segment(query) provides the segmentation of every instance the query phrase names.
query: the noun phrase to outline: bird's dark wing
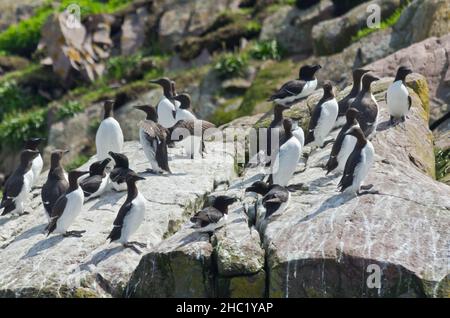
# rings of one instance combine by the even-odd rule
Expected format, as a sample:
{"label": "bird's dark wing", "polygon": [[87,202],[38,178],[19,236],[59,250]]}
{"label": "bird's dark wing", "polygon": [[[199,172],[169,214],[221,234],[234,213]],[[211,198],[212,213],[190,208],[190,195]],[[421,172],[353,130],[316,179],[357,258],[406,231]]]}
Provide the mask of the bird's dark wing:
{"label": "bird's dark wing", "polygon": [[211,223],[216,223],[222,218],[223,214],[219,211],[213,207],[207,207],[196,213],[192,218],[191,216],[191,222],[199,224],[202,226],[205,226]]}
{"label": "bird's dark wing", "polygon": [[179,120],[172,130],[174,130],[177,128],[182,128],[186,129],[193,135],[195,131],[194,132],[195,127],[200,127],[202,131],[202,134],[208,129],[217,127],[215,125],[207,121],[203,120]]}
{"label": "bird's dark wing", "polygon": [[114,241],[119,239],[120,238],[124,220],[128,212],[131,210],[132,206],[132,202],[130,201],[131,202],[126,201],[121,207],[113,223],[113,228],[109,235],[106,239],[110,239],[110,241]]}
{"label": "bird's dark wing", "polygon": [[294,80],[286,83],[276,92],[269,98],[269,101],[272,101],[276,99],[281,99],[289,97],[295,96],[301,93],[306,83],[305,81],[301,80]]}
{"label": "bird's dark wing", "polygon": [[322,110],[322,104],[320,103],[318,104],[317,104],[313,111],[309,124],[307,135],[305,139],[305,145],[313,141],[314,141],[314,130],[316,127],[318,123]]}
{"label": "bird's dark wing", "polygon": [[58,198],[53,207],[50,216],[50,221],[46,229],[47,233],[49,234],[55,230],[57,223],[57,221],[62,215],[66,206],[68,200],[66,196],[67,195],[63,195]]}
{"label": "bird's dark wing", "polygon": [[408,95],[408,109],[409,111],[412,105],[412,100],[410,95]]}
{"label": "bird's dark wing", "polygon": [[24,178],[22,174],[15,173],[6,181],[2,200],[0,204],[0,209],[5,208],[1,215],[4,215],[14,210],[15,208],[15,204],[13,200],[15,198],[19,195],[22,189],[23,185]]}
{"label": "bird's dark wing", "polygon": [[51,190],[49,185],[47,183],[43,186],[41,194],[44,207],[49,215],[51,215],[52,211],[52,209],[57,200],[60,196],[65,194],[69,186],[68,182],[65,180],[59,180],[61,181],[55,183],[51,185]]}
{"label": "bird's dark wing", "polygon": [[168,152],[166,140],[165,138],[164,138],[160,140],[160,141],[157,145],[155,157],[159,167],[164,170],[170,173],[171,173],[171,171],[168,164]]}
{"label": "bird's dark wing", "polygon": [[160,130],[157,124],[157,123],[154,122],[150,120],[144,120],[139,123],[139,127],[145,132],[145,136],[147,140],[152,142],[160,134]]}
{"label": "bird's dark wing", "polygon": [[266,213],[265,218],[267,218],[271,215],[278,210],[281,205],[282,204],[288,201],[289,195],[289,191],[285,188],[278,185],[272,185],[270,190],[269,191],[264,197],[262,201],[263,205],[266,209]]}
{"label": "bird's dark wing", "polygon": [[345,124],[340,131],[334,143],[327,163],[326,164],[327,174],[331,172],[333,170],[338,166],[337,157],[341,149],[345,136],[346,131],[349,129],[349,125]]}
{"label": "bird's dark wing", "polygon": [[128,173],[128,172],[132,171],[131,169],[121,168],[115,168],[111,171],[110,176],[111,181],[118,183],[122,183],[126,181],[126,177]]}
{"label": "bird's dark wing", "polygon": [[81,187],[83,191],[85,196],[87,197],[91,195],[96,192],[99,188],[102,182],[102,176],[98,175],[93,175],[95,176],[90,176],[84,179],[80,182],[80,187]]}
{"label": "bird's dark wing", "polygon": [[348,158],[345,166],[343,175],[338,185],[339,188],[340,186],[340,191],[342,192],[347,188],[352,185],[354,175],[356,167],[360,162],[361,160],[361,153],[360,149],[356,149],[350,154],[349,158]]}

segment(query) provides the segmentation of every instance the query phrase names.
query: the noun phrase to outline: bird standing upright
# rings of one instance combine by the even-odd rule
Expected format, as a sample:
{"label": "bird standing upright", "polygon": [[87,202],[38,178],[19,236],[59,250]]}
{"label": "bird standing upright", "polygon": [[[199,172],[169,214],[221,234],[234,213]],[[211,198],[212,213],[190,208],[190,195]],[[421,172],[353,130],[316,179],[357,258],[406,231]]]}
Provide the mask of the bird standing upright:
{"label": "bird standing upright", "polygon": [[163,89],[163,95],[158,103],[156,107],[157,117],[157,122],[165,128],[170,128],[175,125],[176,108],[175,103],[173,97],[174,87],[172,87],[172,83],[169,78],[164,77],[156,80],[151,80],[150,83],[159,84]]}
{"label": "bird standing upright", "polygon": [[33,180],[32,161],[39,155],[39,151],[35,150],[26,149],[21,152],[19,166],[7,180],[4,187],[3,197],[0,205],[0,209],[4,209],[1,215],[5,215],[9,213],[18,214],[24,214],[24,204],[28,197],[31,190]]}
{"label": "bird standing upright", "polygon": [[109,158],[109,151],[117,152],[121,152],[123,147],[124,141],[123,133],[121,129],[120,125],[117,121],[113,116],[113,111],[114,101],[108,100],[104,102],[104,118],[100,124],[96,134],[96,138],[97,160],[103,160]]}
{"label": "bird standing upright", "polygon": [[145,154],[150,163],[151,167],[150,171],[154,173],[160,174],[165,171],[171,173],[168,163],[167,139],[169,138],[169,131],[159,124],[158,123],[158,114],[154,107],[147,105],[140,106],[135,106],[135,108],[145,112],[147,118],[139,123],[140,131],[140,142],[143,148]]}
{"label": "bird standing upright", "polygon": [[175,121],[177,122],[181,120],[193,120],[197,119],[195,115],[190,111],[189,111],[191,104],[191,99],[189,95],[184,93],[175,96],[174,99],[180,103],[179,106],[176,111],[176,119]]}
{"label": "bird standing upright", "polygon": [[[36,183],[39,177],[43,167],[43,160],[41,155],[40,153],[33,159],[32,163],[32,167],[31,167],[33,174],[33,178],[31,187],[33,187]],[[38,147],[41,142],[46,140],[43,138],[32,138],[28,140],[27,141],[25,145],[25,149],[35,150],[38,151]]]}
{"label": "bird standing upright", "polygon": [[66,178],[64,169],[61,164],[61,160],[64,154],[68,152],[68,150],[54,150],[51,155],[51,164],[47,179],[45,183],[42,188],[41,195],[42,200],[47,217],[49,221],[54,204],[61,195],[65,194],[69,187],[69,184]]}
{"label": "bird standing upright", "polygon": [[108,165],[112,159],[106,157],[106,159],[92,163],[89,169],[89,176],[79,181],[80,186],[84,193],[84,199],[86,200],[98,197],[105,191],[108,183],[109,178],[109,174],[105,170]]}
{"label": "bird standing upright", "polygon": [[126,155],[119,153],[109,152],[109,155],[115,160],[115,165],[113,169],[109,175],[113,189],[119,192],[127,190],[126,175],[134,170],[129,169],[129,161]]}
{"label": "bird standing upright", "polygon": [[146,206],[145,202],[146,202],[145,198],[140,194],[136,185],[136,181],[145,180],[145,178],[139,176],[133,171],[129,171],[126,176],[126,181],[128,194],[125,202],[121,207],[113,224],[114,227],[107,238],[112,242],[117,241],[122,244],[126,248],[130,248],[139,254],[142,253],[134,246],[137,245],[140,247],[145,247],[146,245],[142,243],[129,241],[130,236],[137,230],[144,220]]}
{"label": "bird standing upright", "polygon": [[324,93],[322,97],[314,108],[309,125],[307,135],[305,141],[305,145],[312,143],[319,147],[323,147],[325,142],[326,137],[328,136],[332,129],[335,123],[338,113],[338,104],[335,97],[333,92],[333,88],[330,82],[326,82],[323,86]]}
{"label": "bird standing upright", "polygon": [[77,231],[68,231],[68,228],[72,225],[76,218],[81,212],[84,200],[83,190],[79,186],[78,181],[79,177],[88,173],[88,171],[71,171],[69,174],[69,187],[66,193],[58,198],[53,207],[51,214],[51,218],[46,230],[49,236],[52,233],[62,234],[66,237],[72,236],[77,237],[81,237],[85,230]]}
{"label": "bird standing upright", "polygon": [[395,78],[393,83],[388,87],[386,94],[386,100],[387,106],[390,116],[390,123],[393,124],[396,119],[400,118],[404,123],[405,117],[411,106],[412,102],[411,97],[407,88],[405,80],[407,75],[412,73],[411,69],[404,66],[400,66],[398,70]]}

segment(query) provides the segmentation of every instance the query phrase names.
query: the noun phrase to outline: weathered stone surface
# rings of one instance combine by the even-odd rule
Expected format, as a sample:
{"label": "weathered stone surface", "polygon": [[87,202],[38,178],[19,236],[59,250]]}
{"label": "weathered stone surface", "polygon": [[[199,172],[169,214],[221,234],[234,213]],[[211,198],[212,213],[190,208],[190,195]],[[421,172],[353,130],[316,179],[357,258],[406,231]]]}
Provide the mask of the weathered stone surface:
{"label": "weathered stone surface", "polygon": [[352,36],[356,35],[357,31],[367,26],[367,20],[371,11],[368,12],[367,8],[371,5],[377,5],[380,9],[381,18],[385,19],[391,15],[399,6],[407,2],[400,0],[372,0],[372,1],[359,5],[343,15],[334,19],[321,22],[314,26],[312,30],[312,34],[314,49],[314,53],[317,55],[330,55],[341,51],[351,43]]}
{"label": "weathered stone surface", "polygon": [[449,63],[450,49],[450,34],[439,38],[433,37],[421,42],[412,45],[404,49],[398,51],[382,59],[365,66],[378,74],[382,74],[385,76],[394,76],[399,65],[405,65],[410,67],[416,72],[422,74],[426,77],[428,83],[430,100],[430,121],[431,123],[440,118],[450,110],[449,106],[450,102],[450,82],[447,73]]}
{"label": "weathered stone surface", "polygon": [[26,19],[32,16],[36,9],[47,2],[44,0],[5,0],[0,2],[0,31],[7,29],[11,25],[15,24],[22,20]]}
{"label": "weathered stone surface", "polygon": [[135,11],[125,16],[124,21],[122,25],[122,31],[120,40],[121,54],[124,55],[128,55],[136,53],[143,45],[145,41],[147,28],[146,28],[149,18],[149,13],[146,7],[141,7]]}
{"label": "weathered stone surface", "polygon": [[311,53],[313,48],[311,33],[313,26],[319,22],[328,19],[332,17],[333,9],[333,4],[328,1],[321,1],[317,4],[305,10],[301,10],[295,7],[289,6],[284,6],[268,17],[263,22],[263,26],[260,35],[260,40],[277,40],[288,53]]}
{"label": "weathered stone surface", "polygon": [[[39,189],[33,191],[33,198],[25,209],[31,213],[20,217],[5,216],[0,218],[0,262],[2,269],[0,276],[0,296],[13,297],[78,297],[82,295],[89,295],[105,297],[121,297],[133,271],[139,263],[141,256],[116,244],[109,244],[106,240],[118,211],[126,197],[126,193],[107,192],[101,198],[88,201],[84,206],[81,214],[74,224],[72,228],[87,231],[81,239],[67,238],[56,235],[46,237],[43,233],[46,223]],[[213,190],[215,186],[230,180],[234,174],[234,164],[232,156],[222,152],[222,144],[213,142],[206,144],[208,153],[205,158],[192,161],[180,158],[180,148],[170,149],[172,176],[156,176],[145,173],[148,164],[137,142],[127,142],[123,152],[130,158],[131,168],[147,178],[137,186],[148,201],[145,221],[132,239],[147,243],[146,254],[155,251],[159,243],[177,231],[182,223],[195,211],[204,200],[205,194]],[[45,180],[46,174],[41,175],[40,185]],[[177,285],[182,283],[176,279]]]}

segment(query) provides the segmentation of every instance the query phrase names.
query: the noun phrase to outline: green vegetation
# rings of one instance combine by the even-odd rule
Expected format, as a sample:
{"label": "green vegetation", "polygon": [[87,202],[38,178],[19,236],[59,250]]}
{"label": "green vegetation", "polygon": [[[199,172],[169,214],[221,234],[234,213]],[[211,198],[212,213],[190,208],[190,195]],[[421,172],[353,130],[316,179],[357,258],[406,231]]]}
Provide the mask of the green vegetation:
{"label": "green vegetation", "polygon": [[352,43],[356,42],[372,33],[377,31],[386,29],[396,24],[400,17],[403,11],[409,3],[408,1],[404,6],[397,8],[392,15],[385,19],[380,22],[380,27],[378,28],[371,28],[367,27],[359,30],[351,39]]}
{"label": "green vegetation", "polygon": [[7,81],[0,82],[0,99],[2,102],[0,110],[0,119],[2,119],[7,113],[14,112],[21,109],[31,108],[34,104],[42,104],[44,99],[37,95],[31,94],[23,91],[17,84],[15,80]]}
{"label": "green vegetation", "polygon": [[106,76],[113,79],[118,80],[131,77],[138,67],[140,62],[142,59],[142,54],[137,54],[129,56],[120,56],[112,57],[108,60],[107,65],[107,72]]}
{"label": "green vegetation", "polygon": [[230,78],[244,75],[245,72],[248,66],[248,57],[244,54],[239,54],[227,53],[221,56],[220,56],[218,61],[215,65],[214,68],[222,79]]}
{"label": "green vegetation", "polygon": [[[52,5],[52,1],[48,1],[45,5],[38,9],[33,16],[14,25],[9,26],[6,30],[0,33],[0,50],[7,53],[30,57],[35,50],[39,41],[41,29],[47,19],[54,11]],[[88,14],[107,13],[111,13],[121,9],[131,2],[131,0],[111,0],[106,2],[101,0],[63,0],[57,10],[62,11],[66,9],[71,4],[79,4],[81,11],[81,18]]]}
{"label": "green vegetation", "polygon": [[450,172],[450,148],[449,148],[445,150],[441,149],[437,149],[435,150],[436,170],[436,177],[438,180],[443,178],[447,176]]}
{"label": "green vegetation", "polygon": [[58,120],[61,120],[65,118],[73,117],[76,113],[80,112],[85,108],[77,101],[65,101],[62,106],[58,108],[56,116]]}
{"label": "green vegetation", "polygon": [[260,41],[256,42],[250,50],[250,56],[255,59],[262,60],[269,60],[267,59],[279,60],[281,59],[283,54],[282,50],[280,46],[276,40],[270,40],[268,41]]}
{"label": "green vegetation", "polygon": [[21,146],[24,140],[37,136],[45,137],[47,133],[47,127],[46,120],[47,108],[42,108],[21,113],[7,114],[0,124],[0,138],[3,142],[3,144],[15,149]]}
{"label": "green vegetation", "polygon": [[260,22],[255,20],[251,20],[245,24],[245,28],[247,32],[252,33],[258,33],[261,31],[262,27],[261,23]]}
{"label": "green vegetation", "polygon": [[84,154],[80,154],[69,163],[65,165],[64,166],[64,167],[66,171],[70,171],[78,168],[89,160],[89,156]]}

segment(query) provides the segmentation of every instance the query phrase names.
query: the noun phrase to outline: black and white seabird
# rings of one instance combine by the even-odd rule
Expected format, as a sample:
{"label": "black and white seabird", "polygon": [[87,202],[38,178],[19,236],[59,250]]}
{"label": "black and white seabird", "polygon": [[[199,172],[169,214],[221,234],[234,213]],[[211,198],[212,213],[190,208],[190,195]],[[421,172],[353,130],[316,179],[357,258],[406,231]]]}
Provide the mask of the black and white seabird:
{"label": "black and white seabird", "polygon": [[292,127],[292,134],[297,137],[297,138],[301,144],[302,148],[304,147],[305,139],[305,137],[303,129],[298,125],[298,121],[302,118],[296,118],[292,117],[293,124]]}
{"label": "black and white seabird", "polygon": [[212,129],[216,127],[215,125],[207,121],[195,119],[196,120],[182,120],[178,121],[176,125],[170,129],[171,135],[171,140],[177,142],[181,142],[182,145],[187,155],[192,159],[194,159],[195,154],[199,154],[203,157],[205,150],[204,138],[206,133],[208,129]]}
{"label": "black and white seabird", "polygon": [[320,147],[324,147],[325,140],[333,128],[338,114],[338,104],[335,97],[333,92],[333,88],[330,82],[326,82],[323,86],[323,95],[314,109],[311,117],[305,142],[305,145],[312,143],[316,146]]}
{"label": "black and white seabird", "polygon": [[175,108],[177,111],[180,105],[180,101],[176,100],[175,97],[178,95],[175,88],[175,83],[176,85],[175,81],[172,80],[171,83],[172,93],[172,97],[174,98],[174,102],[173,100],[175,107]]}
{"label": "black and white seabird", "polygon": [[202,210],[197,212],[194,216],[191,217],[190,221],[194,224],[193,228],[204,228],[211,224],[213,225],[220,221],[222,217],[226,218],[228,211],[228,206],[236,202],[236,198],[231,197],[222,195],[215,198],[213,202],[212,206],[203,208]]}
{"label": "black and white seabird", "polygon": [[3,197],[0,205],[0,209],[4,209],[1,215],[5,215],[9,213],[18,214],[24,214],[24,204],[28,197],[32,187],[33,177],[32,162],[39,154],[38,150],[25,149],[21,153],[19,166],[7,180],[4,187]]}
{"label": "black and white seabird", "polygon": [[366,177],[374,161],[374,149],[371,143],[365,136],[360,127],[354,126],[345,134],[354,136],[357,139],[355,147],[348,159],[345,166],[344,173],[339,183],[340,191],[352,194],[353,195],[358,195],[363,181]]}
{"label": "black and white seabird", "polygon": [[361,80],[364,74],[368,73],[371,70],[361,69],[363,68],[358,68],[353,71],[353,85],[351,90],[348,95],[341,99],[338,103],[339,108],[338,117],[336,121],[335,127],[339,127],[343,126],[346,122],[346,113],[352,103],[358,94],[361,90]]}
{"label": "black and white seabird", "polygon": [[69,187],[69,184],[66,177],[64,169],[61,164],[61,160],[64,154],[68,152],[68,150],[54,150],[51,154],[51,164],[47,179],[45,183],[42,188],[41,195],[42,200],[46,214],[49,221],[50,219],[52,209],[54,205],[57,200],[61,195],[65,194]]}
{"label": "black and white seabird", "polygon": [[87,200],[98,197],[105,192],[108,182],[110,174],[106,173],[106,168],[112,159],[109,157],[101,161],[97,161],[91,164],[89,168],[89,176],[81,180],[79,183],[84,193],[84,199]]}
{"label": "black and white seabird", "polygon": [[349,156],[352,152],[355,146],[356,142],[356,138],[351,135],[346,135],[348,130],[355,126],[360,127],[356,119],[359,113],[355,108],[348,108],[346,115],[346,123],[341,129],[333,145],[328,162],[326,164],[327,174],[337,168],[340,172],[344,171],[345,165],[347,160]]}
{"label": "black and white seabird", "polygon": [[113,111],[114,101],[110,100],[104,101],[104,118],[101,122],[96,134],[96,138],[97,160],[103,160],[110,157],[108,156],[109,151],[117,152],[121,152],[123,147],[124,141],[124,137],[120,125],[117,120],[113,116]]}
{"label": "black and white seabird", "polygon": [[262,204],[265,209],[265,213],[263,217],[265,219],[269,218],[273,214],[277,212],[281,212],[285,210],[288,204],[290,196],[290,193],[287,188],[276,184],[269,185],[269,184],[263,181],[255,181],[250,187],[246,188],[245,192],[254,192],[259,194],[263,196]]}
{"label": "black and white seabird", "polygon": [[283,122],[284,132],[286,140],[280,148],[273,163],[271,168],[272,172],[269,178],[270,184],[277,184],[281,186],[286,186],[293,175],[295,171],[302,149],[301,144],[297,137],[292,134],[292,119],[286,118]]}
{"label": "black and white seabird", "polygon": [[168,163],[168,159],[167,140],[170,134],[168,130],[158,123],[158,114],[154,107],[147,105],[135,106],[135,108],[145,112],[147,118],[139,123],[140,131],[140,142],[143,148],[145,154],[150,163],[152,172],[159,174],[165,172],[171,173]]}
{"label": "black and white seabird", "polygon": [[394,124],[395,119],[401,119],[401,121],[405,121],[406,115],[411,107],[412,102],[411,97],[405,83],[406,76],[412,73],[412,70],[404,66],[400,66],[398,70],[395,78],[393,83],[388,87],[386,94],[386,100],[387,106],[390,116],[390,120],[391,124]]}
{"label": "black and white seabird", "polygon": [[145,180],[145,178],[139,176],[133,171],[129,171],[126,177],[126,183],[128,191],[126,200],[121,207],[113,224],[114,227],[107,238],[112,242],[116,241],[122,244],[124,247],[132,249],[139,254],[142,252],[134,246],[137,245],[140,247],[145,247],[146,245],[142,243],[129,241],[131,235],[135,233],[144,220],[146,207],[145,198],[140,194],[136,185],[136,182],[140,180]]}
{"label": "black and white seabird", "polygon": [[66,193],[58,198],[53,207],[51,214],[51,218],[49,223],[45,230],[50,235],[51,233],[62,234],[66,237],[70,236],[81,237],[85,231],[68,231],[68,228],[72,225],[76,218],[81,212],[84,200],[83,190],[79,187],[78,180],[82,175],[89,173],[88,171],[72,171],[68,173],[69,183],[69,187]]}
{"label": "black and white seabird", "polygon": [[315,73],[322,67],[319,65],[306,65],[301,67],[299,71],[299,79],[289,81],[281,86],[282,87],[269,98],[268,101],[272,101],[279,104],[287,105],[291,105],[301,99],[308,96],[313,93],[317,86],[317,80],[315,77]]}
{"label": "black and white seabird", "polygon": [[[32,187],[35,185],[39,177],[43,167],[43,160],[41,154],[39,153],[37,157],[33,159],[32,164],[33,179],[32,183]],[[36,150],[38,151],[38,147],[41,142],[46,140],[43,138],[32,138],[28,140],[27,141],[25,145],[25,149]]]}
{"label": "black and white seabird", "polygon": [[129,169],[129,161],[126,155],[121,153],[117,153],[110,151],[109,154],[115,161],[115,165],[112,171],[110,172],[109,177],[111,181],[111,184],[114,190],[118,191],[118,192],[127,190],[126,176],[134,170]]}
{"label": "black and white seabird", "polygon": [[160,85],[163,89],[163,95],[157,105],[156,109],[158,116],[158,123],[164,127],[169,128],[175,125],[176,108],[175,103],[173,97],[173,92],[172,83],[170,79],[164,77],[157,80],[149,81],[152,83]]}
{"label": "black and white seabird", "polygon": [[177,107],[176,114],[176,122],[180,121],[181,120],[195,120],[197,119],[195,115],[190,111],[189,111],[191,104],[191,99],[189,95],[185,93],[174,96],[174,100],[179,102],[179,106]]}
{"label": "black and white seabird", "polygon": [[378,121],[378,117],[379,109],[378,104],[375,99],[371,92],[371,83],[372,83],[380,79],[371,74],[365,74],[362,79],[362,88],[355,99],[351,105],[351,107],[356,108],[359,112],[357,119],[361,128],[364,133],[366,137],[370,138],[371,135],[375,133]]}

